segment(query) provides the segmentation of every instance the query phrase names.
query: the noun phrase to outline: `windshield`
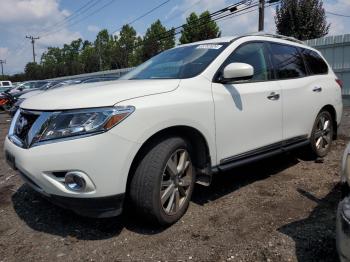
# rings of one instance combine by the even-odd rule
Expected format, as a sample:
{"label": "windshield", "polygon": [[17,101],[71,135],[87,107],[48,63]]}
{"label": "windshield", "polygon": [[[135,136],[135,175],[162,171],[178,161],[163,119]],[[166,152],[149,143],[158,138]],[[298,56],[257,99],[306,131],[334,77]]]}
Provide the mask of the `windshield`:
{"label": "windshield", "polygon": [[228,43],[217,43],[213,44],[200,44],[181,47],[176,48],[165,51],[147,61],[119,79],[125,80],[140,79],[181,79],[194,77],[200,73],[224,50],[228,45]]}

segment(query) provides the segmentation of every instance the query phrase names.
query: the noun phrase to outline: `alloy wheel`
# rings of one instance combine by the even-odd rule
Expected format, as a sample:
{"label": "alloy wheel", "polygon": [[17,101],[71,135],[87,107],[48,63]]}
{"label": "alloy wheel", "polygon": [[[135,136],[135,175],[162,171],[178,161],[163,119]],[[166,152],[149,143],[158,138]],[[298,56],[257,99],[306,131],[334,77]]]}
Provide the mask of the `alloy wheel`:
{"label": "alloy wheel", "polygon": [[167,215],[173,215],[177,213],[184,205],[188,200],[191,188],[193,178],[192,163],[188,152],[184,149],[179,149],[171,155],[166,164],[162,177],[160,193],[160,199],[163,210]]}
{"label": "alloy wheel", "polygon": [[321,152],[328,150],[330,146],[332,139],[332,125],[331,120],[328,116],[327,114],[322,114],[319,118],[316,127],[316,129],[314,137],[314,141],[316,149]]}

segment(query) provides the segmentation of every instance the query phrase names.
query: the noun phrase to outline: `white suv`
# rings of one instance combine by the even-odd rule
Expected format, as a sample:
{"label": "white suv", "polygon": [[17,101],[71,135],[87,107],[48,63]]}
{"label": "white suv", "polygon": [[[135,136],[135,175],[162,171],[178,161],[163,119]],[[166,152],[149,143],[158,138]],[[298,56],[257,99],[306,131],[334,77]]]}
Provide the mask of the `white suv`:
{"label": "white suv", "polygon": [[12,167],[16,169],[30,186],[55,203],[84,215],[102,217],[118,215],[124,206],[131,207],[150,219],[162,224],[172,224],[184,214],[188,206],[195,182],[206,185],[210,184],[212,174],[242,164],[301,146],[307,146],[314,155],[321,157],[328,153],[342,116],[342,104],[340,82],[319,52],[294,39],[270,35],[247,35],[239,37],[225,37],[179,46],[155,56],[117,81],[78,85],[55,89],[25,100],[13,119],[5,145],[6,158]]}

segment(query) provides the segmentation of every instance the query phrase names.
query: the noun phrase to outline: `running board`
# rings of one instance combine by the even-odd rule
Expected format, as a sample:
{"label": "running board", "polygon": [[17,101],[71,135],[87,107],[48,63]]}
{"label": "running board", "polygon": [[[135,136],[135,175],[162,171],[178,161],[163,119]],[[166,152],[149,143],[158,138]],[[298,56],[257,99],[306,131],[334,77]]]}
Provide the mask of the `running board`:
{"label": "running board", "polygon": [[309,140],[305,139],[302,140],[304,141],[299,141],[291,144],[283,145],[283,143],[280,147],[272,149],[272,148],[267,150],[263,152],[247,154],[241,155],[234,158],[230,158],[233,160],[226,159],[228,160],[221,161],[221,162],[222,163],[217,166],[212,168],[212,172],[214,173],[220,171],[226,171],[233,168],[253,162],[274,156],[282,153],[287,152],[300,147],[305,146],[309,144]]}

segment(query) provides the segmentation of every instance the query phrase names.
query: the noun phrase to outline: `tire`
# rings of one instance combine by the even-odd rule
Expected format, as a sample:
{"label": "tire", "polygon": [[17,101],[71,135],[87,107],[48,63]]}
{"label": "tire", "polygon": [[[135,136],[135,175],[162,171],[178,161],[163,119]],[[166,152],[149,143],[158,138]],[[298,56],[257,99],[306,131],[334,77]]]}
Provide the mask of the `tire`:
{"label": "tire", "polygon": [[191,157],[191,149],[188,143],[183,139],[179,137],[170,137],[162,140],[158,143],[150,147],[139,162],[130,183],[129,192],[129,196],[132,206],[136,212],[142,215],[152,222],[163,225],[169,225],[174,223],[180,219],[187,210],[193,190],[195,178],[195,170],[192,164]]}
{"label": "tire", "polygon": [[312,131],[310,138],[310,148],[311,154],[316,157],[325,157],[329,152],[331,148],[331,144],[333,140],[333,136],[334,130],[332,115],[327,111],[321,111],[316,118]]}

